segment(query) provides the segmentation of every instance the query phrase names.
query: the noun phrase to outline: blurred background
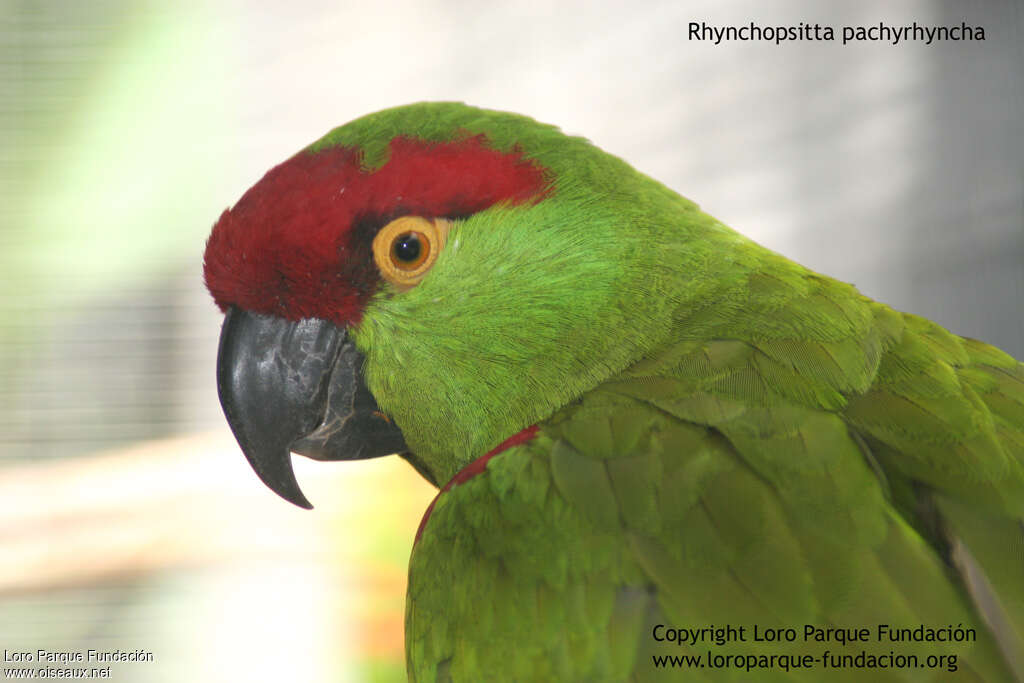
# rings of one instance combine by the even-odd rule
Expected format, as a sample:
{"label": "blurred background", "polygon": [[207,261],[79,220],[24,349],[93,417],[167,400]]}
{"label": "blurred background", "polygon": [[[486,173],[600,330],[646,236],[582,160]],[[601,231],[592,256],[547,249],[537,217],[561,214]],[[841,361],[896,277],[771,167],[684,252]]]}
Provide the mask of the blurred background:
{"label": "blurred background", "polygon": [[[863,293],[1024,357],[1024,10],[1019,0],[828,3],[812,2],[495,2],[424,0],[375,3],[97,0],[0,1],[0,648],[12,650],[146,649],[154,662],[113,665],[114,681],[401,681],[404,569],[418,520],[434,492],[398,459],[345,464],[296,461],[297,475],[317,510],[304,512],[274,497],[253,475],[227,430],[215,393],[214,364],[220,316],[201,285],[201,256],[212,222],[270,167],[346,120],[386,107],[420,100],[452,99],[526,114],[582,135],[701,204],[725,223],[799,262],[858,286]],[[982,26],[985,41],[932,43],[698,42],[687,39],[691,20],[715,25],[782,24]]]}

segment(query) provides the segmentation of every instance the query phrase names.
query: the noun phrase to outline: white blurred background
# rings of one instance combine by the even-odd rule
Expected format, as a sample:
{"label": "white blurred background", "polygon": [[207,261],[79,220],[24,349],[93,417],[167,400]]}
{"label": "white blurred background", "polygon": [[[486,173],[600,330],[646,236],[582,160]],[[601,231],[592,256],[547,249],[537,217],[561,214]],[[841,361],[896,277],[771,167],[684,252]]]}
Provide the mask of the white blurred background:
{"label": "white blurred background", "polygon": [[[371,3],[99,0],[0,1],[0,650],[144,649],[154,653],[152,663],[113,665],[113,680],[145,682],[401,680],[401,627],[405,564],[415,527],[433,492],[397,459],[348,464],[297,463],[298,476],[317,510],[295,510],[262,487],[231,440],[215,396],[214,361],[220,316],[201,285],[201,256],[209,226],[265,171],[338,124],[381,108],[421,100],[451,99],[524,113],[585,136],[692,199],[731,226],[797,261],[856,285],[868,295],[1024,357],[1024,9],[1019,0],[869,2],[475,2],[440,0]],[[691,20],[717,25],[791,24],[983,26],[984,42],[902,43],[700,43],[687,39]]]}

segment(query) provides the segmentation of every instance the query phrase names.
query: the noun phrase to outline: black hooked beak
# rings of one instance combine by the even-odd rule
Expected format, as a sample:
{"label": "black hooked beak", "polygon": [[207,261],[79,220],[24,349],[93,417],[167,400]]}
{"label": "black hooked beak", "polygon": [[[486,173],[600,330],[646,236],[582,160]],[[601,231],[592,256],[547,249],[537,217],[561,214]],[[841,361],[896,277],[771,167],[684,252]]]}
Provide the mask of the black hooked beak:
{"label": "black hooked beak", "polygon": [[313,508],[299,488],[291,465],[291,451],[319,460],[348,460],[378,457],[407,450],[401,430],[380,411],[361,374],[363,357],[345,331],[321,319],[306,319],[294,322],[273,316],[252,313],[233,307],[228,310],[221,331],[217,363],[218,396],[233,433],[259,478],[278,495],[302,508]]}

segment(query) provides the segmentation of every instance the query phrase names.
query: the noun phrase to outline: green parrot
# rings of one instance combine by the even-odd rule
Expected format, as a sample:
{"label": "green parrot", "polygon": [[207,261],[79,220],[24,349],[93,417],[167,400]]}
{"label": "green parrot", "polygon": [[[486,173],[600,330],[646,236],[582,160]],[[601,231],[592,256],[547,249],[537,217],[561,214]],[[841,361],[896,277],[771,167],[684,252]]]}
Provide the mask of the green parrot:
{"label": "green parrot", "polygon": [[258,477],[286,500],[310,508],[291,471],[291,452],[327,461],[399,454],[440,490],[421,522],[411,553],[406,613],[406,664],[410,681],[458,681],[1024,681],[1024,366],[1000,350],[861,296],[854,287],[811,271],[739,235],[672,191],[588,142],[523,116],[450,103],[421,103],[382,111],[341,126],[270,171],[216,221],[205,248],[205,282],[224,313],[217,367],[218,392],[229,424]]}

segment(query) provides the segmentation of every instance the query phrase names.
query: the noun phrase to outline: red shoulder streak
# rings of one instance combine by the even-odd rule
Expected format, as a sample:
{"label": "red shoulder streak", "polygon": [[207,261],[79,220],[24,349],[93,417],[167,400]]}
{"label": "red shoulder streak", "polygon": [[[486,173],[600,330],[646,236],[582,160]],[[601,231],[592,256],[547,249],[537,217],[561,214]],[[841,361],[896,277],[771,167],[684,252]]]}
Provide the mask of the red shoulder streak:
{"label": "red shoulder streak", "polygon": [[464,217],[500,202],[519,204],[542,199],[551,188],[548,170],[525,157],[519,148],[504,152],[488,147],[484,134],[439,143],[398,136],[390,141],[388,160],[374,172],[363,168],[361,150],[347,147],[332,147],[313,152],[303,151],[271,170],[218,219],[207,242],[204,268],[207,287],[222,310],[231,305],[296,320],[310,316],[329,319],[340,325],[355,324],[380,281],[369,246],[374,233],[388,221],[402,214],[435,217]]}
{"label": "red shoulder streak", "polygon": [[438,498],[453,487],[464,483],[485,471],[487,464],[490,459],[508,449],[527,443],[535,437],[538,431],[537,425],[533,425],[510,437],[483,456],[471,462],[463,468],[442,488],[426,510],[417,530],[414,543],[419,541]]}

